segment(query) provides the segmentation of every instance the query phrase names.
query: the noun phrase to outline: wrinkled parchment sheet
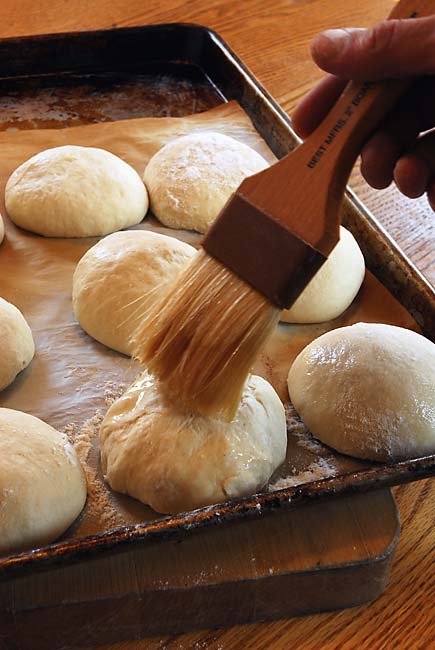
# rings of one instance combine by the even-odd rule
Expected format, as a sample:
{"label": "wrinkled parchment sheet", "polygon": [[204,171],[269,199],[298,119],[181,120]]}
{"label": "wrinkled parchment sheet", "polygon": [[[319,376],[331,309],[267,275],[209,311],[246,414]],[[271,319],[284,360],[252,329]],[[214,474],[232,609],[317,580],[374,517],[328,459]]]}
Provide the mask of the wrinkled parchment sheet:
{"label": "wrinkled parchment sheet", "polygon": [[[33,414],[60,430],[67,432],[76,447],[87,474],[89,496],[84,512],[64,537],[78,537],[110,529],[119,525],[153,519],[160,515],[133,499],[111,492],[102,479],[98,451],[98,426],[110,403],[125,390],[141,370],[136,362],[99,344],[84,333],[74,319],[71,302],[72,276],[78,260],[99,239],[48,239],[17,228],[6,218],[6,237],[0,248],[0,296],[18,306],[31,326],[36,344],[36,355],[29,367],[20,374],[13,384],[0,394],[0,405]],[[209,111],[183,118],[144,118],[67,128],[0,133],[0,165],[2,214],[4,215],[4,185],[12,171],[31,156],[47,148],[68,144],[102,147],[119,156],[136,169],[141,176],[149,158],[170,140],[189,133],[210,130],[227,134],[251,146],[272,163],[275,158],[238,104],[232,101]],[[341,456],[314,441],[297,418],[288,403],[286,377],[292,361],[305,345],[328,330],[361,321],[389,323],[414,329],[419,329],[408,313],[371,274],[367,273],[361,292],[344,315],[332,322],[305,326],[281,325],[256,364],[254,371],[271,381],[287,408],[289,424],[289,450],[287,462],[275,475],[266,490],[307,482],[362,467],[364,463]],[[146,229],[176,237],[196,246],[201,236],[194,233],[164,228],[149,214],[135,229]]]}

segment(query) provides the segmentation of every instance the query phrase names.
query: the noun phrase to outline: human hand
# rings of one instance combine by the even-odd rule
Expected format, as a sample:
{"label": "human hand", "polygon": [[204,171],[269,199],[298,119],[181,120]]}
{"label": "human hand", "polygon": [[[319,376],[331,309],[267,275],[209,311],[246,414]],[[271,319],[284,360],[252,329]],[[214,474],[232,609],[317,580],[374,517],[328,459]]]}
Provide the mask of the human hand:
{"label": "human hand", "polygon": [[435,211],[435,132],[424,133],[435,126],[435,75],[435,50],[435,16],[426,18],[384,21],[369,29],[348,29],[328,30],[317,35],[312,44],[312,56],[317,65],[330,74],[303,98],[293,113],[292,120],[294,129],[304,139],[316,128],[337,100],[348,80],[372,81],[390,78],[420,77],[400,101],[381,126],[366,143],[361,153],[361,173],[371,186],[378,189],[386,188],[394,180],[400,191],[410,198],[417,198],[426,192],[431,207]]}

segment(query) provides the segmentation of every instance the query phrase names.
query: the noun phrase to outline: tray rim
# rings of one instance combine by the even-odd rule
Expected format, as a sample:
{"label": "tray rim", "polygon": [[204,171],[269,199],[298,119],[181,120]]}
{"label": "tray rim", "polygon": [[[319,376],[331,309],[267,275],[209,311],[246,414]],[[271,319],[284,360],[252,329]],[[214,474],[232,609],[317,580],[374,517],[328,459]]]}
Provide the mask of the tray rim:
{"label": "tray rim", "polygon": [[[289,511],[302,504],[329,498],[333,498],[414,481],[435,475],[435,454],[390,465],[381,465],[349,472],[341,475],[278,490],[268,493],[263,493],[141,523],[118,527],[108,531],[75,539],[51,543],[40,548],[0,557],[0,581],[32,572],[41,571],[127,550],[135,545],[151,544],[178,539],[209,526],[257,518],[277,512]],[[15,44],[44,42],[48,40],[103,35],[110,33],[140,33],[150,30],[156,31],[188,29],[200,32],[213,41],[232,62],[256,95],[260,96],[274,116],[286,130],[291,133],[296,143],[301,140],[293,133],[290,118],[218,33],[202,25],[191,23],[164,23],[153,25],[43,34],[0,39],[0,48],[3,43]],[[362,212],[371,226],[376,229],[390,249],[394,251],[411,275],[422,284],[435,305],[435,289],[404,253],[373,215],[348,187],[346,194],[348,199],[358,212]],[[8,77],[33,76],[42,76],[42,72],[32,75],[12,75]]]}

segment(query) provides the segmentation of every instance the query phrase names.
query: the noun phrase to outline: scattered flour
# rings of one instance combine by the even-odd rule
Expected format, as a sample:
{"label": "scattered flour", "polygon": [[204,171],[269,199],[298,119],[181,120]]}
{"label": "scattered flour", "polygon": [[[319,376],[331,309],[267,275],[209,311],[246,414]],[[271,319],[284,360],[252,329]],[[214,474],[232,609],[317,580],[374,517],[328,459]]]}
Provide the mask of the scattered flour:
{"label": "scattered flour", "polygon": [[303,456],[306,462],[303,468],[299,469],[295,467],[289,469],[289,475],[278,478],[267,486],[267,491],[269,492],[305,484],[335,476],[340,472],[340,466],[335,457],[327,447],[315,439],[309,430],[302,421],[291,403],[285,406],[288,433],[297,446],[304,450]]}
{"label": "scattered flour", "polygon": [[[124,517],[116,510],[110,490],[105,483],[100,471],[98,437],[99,429],[105,414],[100,408],[93,416],[80,423],[73,422],[64,427],[63,432],[67,434],[68,438],[75,448],[86,475],[88,496],[83,517],[83,526],[92,530],[95,528],[107,530],[125,524]],[[126,384],[116,384],[108,381],[104,386],[104,401],[108,407],[126,391]]]}
{"label": "scattered flour", "polygon": [[298,445],[299,446],[317,455],[325,455],[325,450],[328,450],[325,446],[315,439],[304,423],[302,421],[291,403],[285,406],[287,426],[288,430],[295,439]]}
{"label": "scattered flour", "polygon": [[324,458],[320,458],[313,462],[303,471],[290,476],[277,479],[276,481],[268,486],[268,491],[271,492],[282,489],[296,486],[311,482],[320,480],[334,476],[337,474],[337,469],[332,462]]}

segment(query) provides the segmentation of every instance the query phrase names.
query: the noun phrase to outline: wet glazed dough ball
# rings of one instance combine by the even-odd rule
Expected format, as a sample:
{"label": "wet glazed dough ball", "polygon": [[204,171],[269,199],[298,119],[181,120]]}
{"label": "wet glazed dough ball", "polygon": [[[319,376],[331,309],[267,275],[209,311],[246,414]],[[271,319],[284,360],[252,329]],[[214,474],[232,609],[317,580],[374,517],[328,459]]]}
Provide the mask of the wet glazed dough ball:
{"label": "wet glazed dough ball", "polygon": [[215,219],[231,195],[245,178],[268,167],[268,163],[262,156],[245,144],[225,135],[211,132],[203,132],[181,137],[168,143],[151,158],[145,170],[144,179],[149,193],[151,208],[156,217],[167,227],[193,230],[204,233]]}
{"label": "wet glazed dough ball", "polygon": [[20,310],[12,304],[1,298],[0,299],[0,344],[1,348],[0,361],[0,390],[2,390],[12,383],[16,377],[22,370],[28,366],[34,356],[35,348],[31,330]]}
{"label": "wet glazed dough ball", "polygon": [[80,513],[86,500],[86,481],[74,449],[65,436],[37,418],[25,413],[5,408],[0,409],[0,553],[16,552],[21,550],[39,547],[56,539],[67,529]]}
{"label": "wet glazed dough ball", "polygon": [[263,487],[274,471],[285,459],[287,439],[286,420],[283,405],[271,385],[259,376],[251,376],[246,385],[241,403],[233,421],[228,423],[198,415],[185,410],[165,396],[151,375],[145,373],[110,408],[101,426],[100,439],[103,471],[106,479],[114,490],[134,496],[160,513],[176,513],[251,494]]}
{"label": "wet glazed dough ball", "polygon": [[73,308],[77,319],[82,328],[91,336],[108,347],[131,356],[133,352],[130,339],[138,324],[158,294],[152,291],[171,279],[182,270],[195,251],[193,247],[174,238],[148,231],[129,231],[111,234],[89,249],[78,263],[73,278]]}
{"label": "wet glazed dough ball", "polygon": [[6,185],[5,200],[9,216],[16,225],[47,237],[77,237],[102,236],[138,223],[143,219],[148,207],[148,198],[146,190],[137,172],[121,159],[107,151],[98,148],[67,145],[46,150],[32,157],[17,168],[10,177]]}
{"label": "wet glazed dough ball", "polygon": [[353,235],[343,227],[340,227],[340,240],[331,253],[329,257],[291,307],[282,311],[280,319],[285,322],[292,323],[318,323],[334,319],[341,315],[350,305],[356,296],[364,279],[365,271],[364,257]]}
{"label": "wet glazed dough ball", "polygon": [[378,461],[395,461],[435,453],[435,345],[423,336],[403,328],[382,324],[359,323],[354,325],[333,330],[321,336],[308,345],[297,357],[288,374],[288,387],[291,401],[302,419],[315,437],[340,452],[356,457]]}

